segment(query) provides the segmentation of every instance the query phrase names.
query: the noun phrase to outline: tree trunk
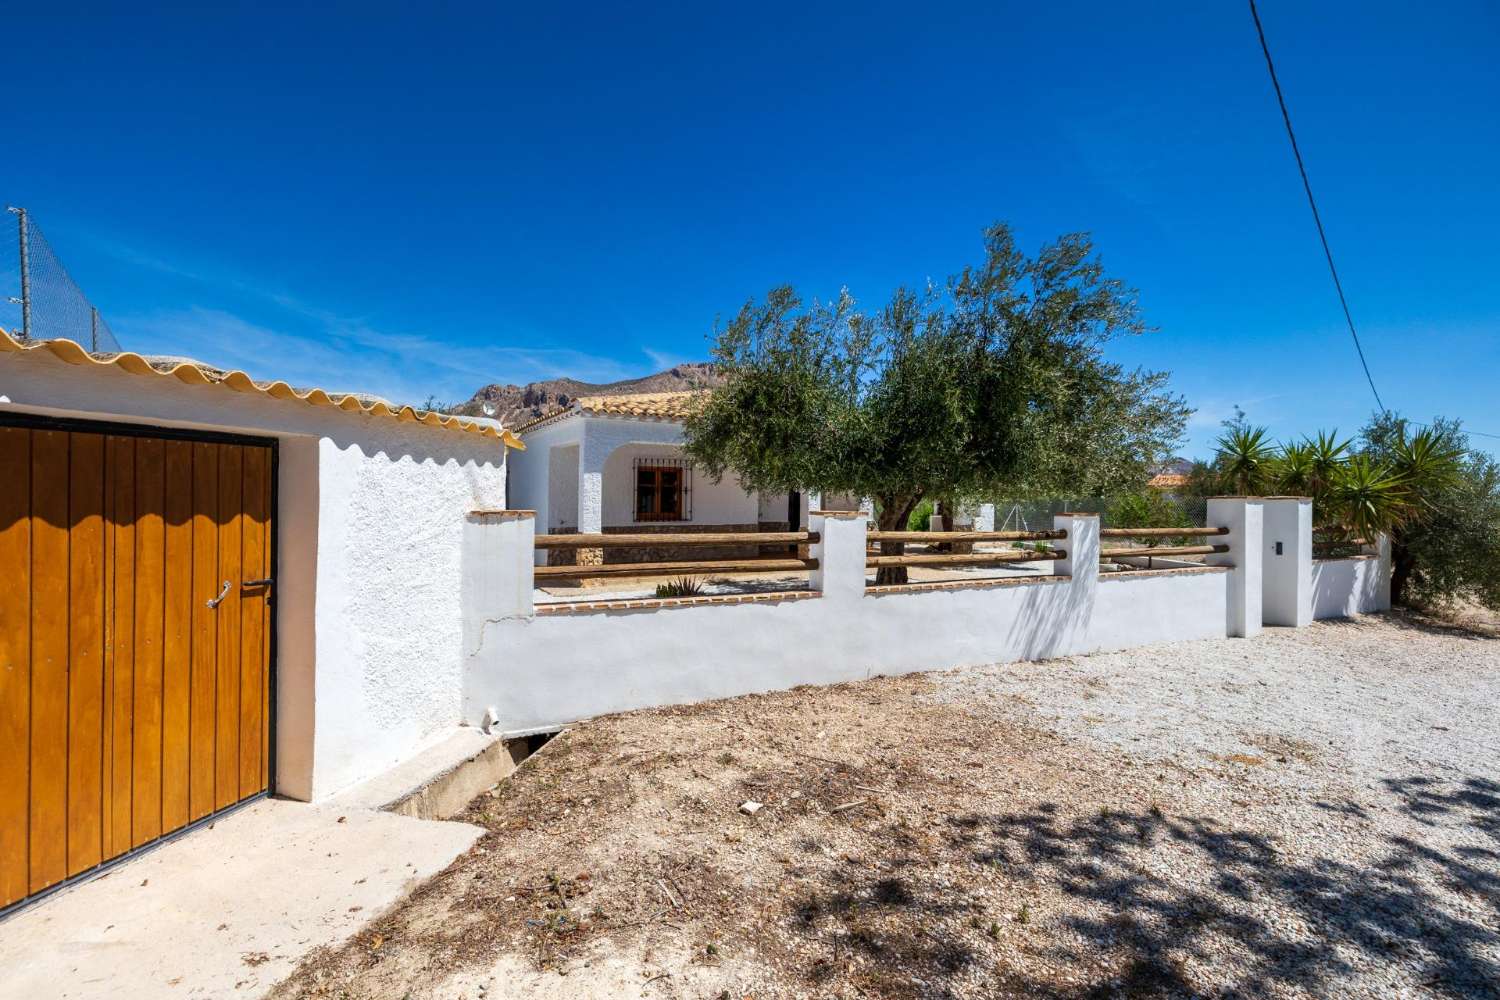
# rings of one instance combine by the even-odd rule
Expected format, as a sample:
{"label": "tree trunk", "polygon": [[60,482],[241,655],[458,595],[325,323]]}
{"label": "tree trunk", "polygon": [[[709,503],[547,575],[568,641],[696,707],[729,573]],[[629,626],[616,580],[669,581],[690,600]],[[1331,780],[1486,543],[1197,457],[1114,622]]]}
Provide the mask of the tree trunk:
{"label": "tree trunk", "polygon": [[[906,531],[911,514],[920,500],[920,495],[912,497],[879,497],[879,511],[877,523],[881,531]],[[898,585],[908,583],[907,568],[903,566],[878,568],[875,581],[876,585]],[[884,556],[897,556],[905,554],[905,541],[880,541],[880,554]]]}
{"label": "tree trunk", "polygon": [[1392,604],[1398,606],[1408,606],[1409,583],[1415,566],[1415,558],[1396,532],[1391,537],[1392,561]]}

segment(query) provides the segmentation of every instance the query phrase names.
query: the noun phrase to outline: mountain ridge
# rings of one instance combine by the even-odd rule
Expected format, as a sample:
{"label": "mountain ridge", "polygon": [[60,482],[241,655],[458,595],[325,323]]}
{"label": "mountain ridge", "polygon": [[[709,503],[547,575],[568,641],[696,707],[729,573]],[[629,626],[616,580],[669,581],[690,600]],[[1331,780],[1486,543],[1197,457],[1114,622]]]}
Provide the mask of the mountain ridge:
{"label": "mountain ridge", "polygon": [[717,387],[723,380],[710,362],[688,362],[643,377],[606,383],[590,383],[567,377],[534,382],[523,385],[492,383],[481,388],[468,400],[450,409],[451,413],[470,416],[488,416],[501,420],[506,427],[514,427],[569,406],[580,396],[603,396],[680,391]]}

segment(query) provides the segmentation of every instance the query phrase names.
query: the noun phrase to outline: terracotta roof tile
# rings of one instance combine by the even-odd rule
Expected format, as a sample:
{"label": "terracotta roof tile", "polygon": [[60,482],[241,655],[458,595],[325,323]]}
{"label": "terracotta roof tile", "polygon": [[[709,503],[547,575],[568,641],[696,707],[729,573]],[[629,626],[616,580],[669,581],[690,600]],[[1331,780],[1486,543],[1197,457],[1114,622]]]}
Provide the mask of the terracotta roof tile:
{"label": "terracotta roof tile", "polygon": [[531,430],[575,413],[680,422],[690,414],[696,400],[709,390],[689,390],[685,391],[577,397],[569,407],[551,412],[521,425],[516,431],[523,434]]}
{"label": "terracotta roof tile", "polygon": [[69,364],[82,366],[113,367],[134,375],[173,379],[195,385],[222,385],[231,390],[277,399],[290,399],[313,405],[343,410],[498,438],[508,447],[525,449],[512,430],[489,423],[403,406],[397,407],[378,397],[348,393],[330,393],[320,388],[296,389],[283,381],[255,381],[242,371],[225,371],[189,359],[148,357],[133,353],[91,353],[72,341],[60,339],[21,342],[0,328],[0,354],[43,351]]}

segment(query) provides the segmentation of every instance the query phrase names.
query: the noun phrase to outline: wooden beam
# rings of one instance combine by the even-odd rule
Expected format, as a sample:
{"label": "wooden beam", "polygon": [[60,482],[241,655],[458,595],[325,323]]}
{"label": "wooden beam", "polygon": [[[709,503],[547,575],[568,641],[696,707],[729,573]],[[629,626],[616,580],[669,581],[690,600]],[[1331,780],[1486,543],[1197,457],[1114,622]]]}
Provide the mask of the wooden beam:
{"label": "wooden beam", "polygon": [[1011,531],[890,531],[877,530],[867,532],[867,541],[939,542],[970,542],[1044,540],[1058,540],[1067,538],[1066,530]]}
{"label": "wooden beam", "polygon": [[944,554],[888,556],[868,556],[866,562],[867,568],[878,568],[896,566],[979,566],[1013,562],[1042,561],[1065,558],[1066,553],[1061,550],[1053,549],[1045,552],[1026,552],[1022,551],[980,554]]}
{"label": "wooden beam", "polygon": [[1157,527],[1155,528],[1109,528],[1100,530],[1100,536],[1106,538],[1118,538],[1185,537],[1199,537],[1225,535],[1229,533],[1228,527],[1211,527],[1199,528],[1195,527],[1177,528]]}
{"label": "wooden beam", "polygon": [[1229,545],[1201,545],[1195,546],[1161,547],[1153,548],[1139,547],[1100,549],[1100,559],[1125,558],[1144,558],[1156,556],[1200,555],[1229,552]]}
{"label": "wooden beam", "polygon": [[534,576],[537,581],[552,579],[581,579],[615,577],[703,575],[716,576],[728,573],[801,572],[819,568],[817,559],[755,559],[751,560],[645,563],[623,563],[587,566],[539,566],[534,568]]}
{"label": "wooden beam", "polygon": [[661,532],[657,533],[600,533],[536,534],[534,543],[536,547],[561,549],[654,546],[760,545],[813,544],[821,541],[819,532]]}

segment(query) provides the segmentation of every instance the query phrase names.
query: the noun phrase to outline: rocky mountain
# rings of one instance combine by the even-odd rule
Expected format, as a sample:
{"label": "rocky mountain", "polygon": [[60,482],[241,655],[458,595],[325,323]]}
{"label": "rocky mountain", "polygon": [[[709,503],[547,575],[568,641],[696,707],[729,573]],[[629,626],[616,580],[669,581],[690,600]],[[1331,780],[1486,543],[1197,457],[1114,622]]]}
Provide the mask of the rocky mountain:
{"label": "rocky mountain", "polygon": [[451,412],[464,415],[493,416],[512,427],[568,406],[579,396],[590,396],[679,391],[715,387],[723,382],[710,362],[680,364],[664,371],[640,378],[595,385],[566,377],[523,385],[495,384],[485,386],[466,402],[452,408]]}

